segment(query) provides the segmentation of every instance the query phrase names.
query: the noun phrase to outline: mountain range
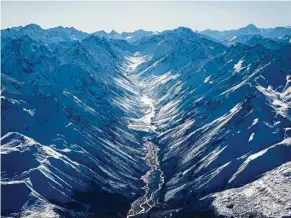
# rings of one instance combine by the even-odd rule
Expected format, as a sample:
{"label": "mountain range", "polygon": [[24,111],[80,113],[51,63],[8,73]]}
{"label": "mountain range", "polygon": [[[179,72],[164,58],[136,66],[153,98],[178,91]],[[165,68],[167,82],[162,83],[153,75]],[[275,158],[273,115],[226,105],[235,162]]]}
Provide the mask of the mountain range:
{"label": "mountain range", "polygon": [[122,33],[99,31],[89,34],[73,28],[59,27],[44,29],[34,23],[23,27],[17,27],[1,30],[1,118],[2,122],[1,137],[1,216],[8,217],[190,217],[291,217],[291,27],[261,29],[252,24],[236,30],[220,31],[213,30],[195,31],[185,27],[159,32],[140,30]]}

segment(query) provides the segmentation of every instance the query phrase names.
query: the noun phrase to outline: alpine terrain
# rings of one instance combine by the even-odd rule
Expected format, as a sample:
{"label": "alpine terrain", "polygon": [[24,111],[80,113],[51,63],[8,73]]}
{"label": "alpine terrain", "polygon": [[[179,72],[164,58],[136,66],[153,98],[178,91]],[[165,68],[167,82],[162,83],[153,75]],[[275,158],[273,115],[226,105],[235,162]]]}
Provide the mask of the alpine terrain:
{"label": "alpine terrain", "polygon": [[291,27],[261,29],[252,24],[236,30],[220,31],[213,30],[195,31],[185,27],[159,32],[140,30],[122,33],[99,31],[89,34],[73,28],[57,27],[45,30],[35,24],[1,30],[1,117],[2,121],[1,140],[1,217],[62,217],[66,218],[95,217],[159,218],[164,217],[291,217]]}

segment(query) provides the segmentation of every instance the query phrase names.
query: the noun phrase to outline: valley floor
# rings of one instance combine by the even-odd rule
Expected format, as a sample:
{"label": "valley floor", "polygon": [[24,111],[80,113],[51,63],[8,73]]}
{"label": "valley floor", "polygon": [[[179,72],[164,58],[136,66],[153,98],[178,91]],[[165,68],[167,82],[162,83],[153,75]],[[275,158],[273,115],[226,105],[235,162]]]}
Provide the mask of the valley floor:
{"label": "valley floor", "polygon": [[140,102],[137,102],[140,106],[142,117],[135,119],[129,118],[130,122],[128,127],[137,131],[145,132],[143,139],[145,157],[144,160],[149,169],[141,178],[145,184],[144,188],[145,194],[137,199],[132,203],[131,208],[129,212],[127,217],[132,217],[137,215],[144,214],[151,210],[155,206],[158,204],[159,192],[164,182],[163,173],[160,167],[158,155],[159,148],[152,140],[156,134],[156,127],[154,123],[155,115],[155,101],[149,97],[147,92],[148,84],[142,81],[138,74],[136,70],[140,64],[144,61],[143,57],[137,53],[132,56],[127,57],[126,66],[127,71],[125,75],[128,80],[131,81],[132,89],[136,90],[136,99]]}

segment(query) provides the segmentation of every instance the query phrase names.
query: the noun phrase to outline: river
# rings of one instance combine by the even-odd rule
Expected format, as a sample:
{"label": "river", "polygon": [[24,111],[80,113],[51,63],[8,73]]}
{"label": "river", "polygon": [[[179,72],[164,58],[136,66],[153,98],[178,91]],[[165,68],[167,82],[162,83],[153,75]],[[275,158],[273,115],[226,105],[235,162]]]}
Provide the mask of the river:
{"label": "river", "polygon": [[[136,80],[137,77],[133,77],[135,78],[134,84],[137,86],[136,90],[139,90],[139,99],[143,114],[143,116],[137,119],[131,119],[131,123],[129,124],[129,128],[139,131],[147,132],[146,136],[143,137],[143,143],[145,155],[145,162],[149,169],[141,178],[145,184],[144,188],[145,194],[137,199],[131,204],[131,208],[128,213],[126,217],[131,217],[142,214],[146,213],[153,207],[158,204],[158,200],[159,192],[164,182],[163,172],[160,167],[158,156],[159,147],[151,140],[155,137],[157,127],[155,125],[153,121],[156,113],[155,110],[155,100],[148,96],[145,89],[146,85],[140,81]],[[138,63],[142,62],[140,57],[132,57],[130,60],[131,66],[128,68],[132,70],[127,76],[135,75],[135,71],[138,66]]]}

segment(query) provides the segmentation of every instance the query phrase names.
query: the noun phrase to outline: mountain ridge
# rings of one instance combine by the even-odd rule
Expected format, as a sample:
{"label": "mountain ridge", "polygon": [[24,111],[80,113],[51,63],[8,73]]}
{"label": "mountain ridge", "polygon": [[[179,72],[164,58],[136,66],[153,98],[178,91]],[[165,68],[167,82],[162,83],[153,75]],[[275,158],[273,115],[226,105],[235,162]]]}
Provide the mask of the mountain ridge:
{"label": "mountain ridge", "polygon": [[[84,32],[77,29],[73,27],[65,27],[61,26],[53,27],[45,29],[41,28],[39,25],[31,23],[25,26],[14,27],[10,28],[2,29],[1,32],[13,31],[13,35],[14,34],[21,30],[30,28],[36,31],[40,31],[40,30],[49,32],[53,32],[59,30],[69,30],[72,32],[77,32],[82,34],[81,38],[91,35],[95,35],[108,38],[129,40],[131,42],[136,41],[136,39],[131,39],[133,35],[142,35],[137,38],[138,39],[144,36],[149,36],[155,34],[159,34],[164,31],[159,32],[155,31],[149,31],[141,29],[136,30],[131,32],[124,31],[120,33],[114,30],[110,32],[106,32],[103,30],[91,33]],[[259,28],[253,24],[250,24],[246,26],[238,29],[224,30],[218,31],[220,30],[212,30],[208,29],[197,31],[199,30],[193,30],[189,28],[188,29],[194,32],[200,33],[208,36],[218,40],[225,40],[227,34],[229,39],[232,35],[245,35],[249,34],[253,35],[257,34],[265,36],[274,38],[283,37],[290,34],[290,28],[287,27],[289,26],[283,27],[263,28]],[[187,27],[178,27],[172,30],[178,30],[179,28],[183,28],[187,29]],[[80,38],[76,38],[77,41]],[[276,36],[271,36],[274,35]]]}

